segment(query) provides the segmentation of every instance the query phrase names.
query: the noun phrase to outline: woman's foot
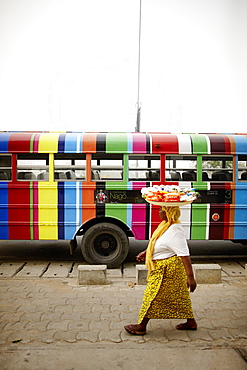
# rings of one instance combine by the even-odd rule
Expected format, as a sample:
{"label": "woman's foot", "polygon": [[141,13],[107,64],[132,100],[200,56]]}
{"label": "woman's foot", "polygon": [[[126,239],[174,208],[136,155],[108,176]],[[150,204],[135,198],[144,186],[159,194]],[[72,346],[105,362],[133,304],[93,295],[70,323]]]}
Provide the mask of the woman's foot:
{"label": "woman's foot", "polygon": [[136,335],[145,335],[146,333],[146,328],[144,328],[139,324],[135,325],[128,325],[124,326],[124,328],[129,334]]}
{"label": "woman's foot", "polygon": [[197,324],[195,320],[193,319],[188,319],[186,323],[182,323],[177,325],[176,328],[178,330],[197,330]]}

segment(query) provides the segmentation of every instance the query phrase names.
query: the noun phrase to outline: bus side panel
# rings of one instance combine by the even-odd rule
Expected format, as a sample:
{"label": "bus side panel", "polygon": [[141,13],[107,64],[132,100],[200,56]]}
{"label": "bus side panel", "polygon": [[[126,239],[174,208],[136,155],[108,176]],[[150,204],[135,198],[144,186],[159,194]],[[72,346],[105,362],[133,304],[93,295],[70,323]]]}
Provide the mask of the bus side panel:
{"label": "bus side panel", "polygon": [[224,207],[224,220],[225,218],[224,225],[223,236],[223,240],[228,240],[230,235],[231,226],[231,209],[229,204],[225,204]]}
{"label": "bus side panel", "polygon": [[39,240],[57,240],[58,238],[58,194],[57,183],[40,182],[38,186],[39,188],[38,199],[39,197]]}
{"label": "bus side panel", "polygon": [[36,240],[39,240],[39,229],[38,225],[39,219],[39,214],[38,208],[39,210],[38,202],[39,204],[38,193],[38,182],[34,182],[33,187],[33,225],[33,233],[32,238]]}
{"label": "bus side panel", "polygon": [[71,239],[77,229],[78,229],[82,222],[81,213],[81,193],[82,195],[81,187],[81,183],[77,182],[71,182],[67,183],[64,183],[64,239]]}
{"label": "bus side panel", "polygon": [[[150,206],[147,204],[132,204],[132,230],[136,239],[139,240],[144,240],[149,238],[150,229],[149,224],[150,226]],[[132,185],[132,189],[135,190],[139,190],[143,187],[144,187],[148,186],[146,182],[142,182],[138,183],[133,181]]]}
{"label": "bus side panel", "polygon": [[137,240],[143,240],[147,239],[147,229],[149,224],[149,220],[147,218],[147,206],[144,204],[133,204],[132,207],[132,228],[134,235]]}
{"label": "bus side panel", "polygon": [[88,187],[88,183],[83,183],[82,186],[82,214],[81,216],[83,225],[86,222],[91,219],[96,218],[96,209],[95,198],[94,194],[96,187],[96,185],[90,184],[90,188]]}
{"label": "bus side panel", "polygon": [[[238,183],[236,188],[235,203],[236,204],[234,224],[235,224],[234,235],[234,239],[247,240],[247,205],[246,207],[247,201],[247,183]],[[234,139],[236,143],[236,153],[241,154],[246,154],[247,142],[247,136],[241,135],[235,135]]]}
{"label": "bus side panel", "polygon": [[64,229],[65,225],[64,214],[64,208],[65,204],[64,195],[64,189],[65,183],[61,182],[58,182],[57,187],[58,185],[58,239],[64,239],[65,237]]}
{"label": "bus side panel", "polygon": [[128,204],[114,204],[108,203],[106,204],[105,205],[105,217],[113,217],[117,219],[122,221],[125,224],[127,224],[127,214]]}
{"label": "bus side panel", "polygon": [[236,202],[235,217],[235,221],[234,219],[235,224],[234,239],[236,239],[247,240],[247,185],[243,185],[241,184],[236,191]]}
{"label": "bus side panel", "polygon": [[31,236],[30,229],[30,206],[32,209],[32,205],[30,205],[30,182],[23,182],[17,187],[15,183],[9,184],[9,208],[8,212],[9,228],[9,239],[15,239],[30,240]]}
{"label": "bus side panel", "polygon": [[[210,221],[209,238],[211,240],[223,240],[225,235],[227,234],[228,236],[229,222],[229,218],[227,218],[227,216],[229,217],[229,212],[226,212],[226,208],[224,204],[212,204],[211,203],[210,208],[209,223]],[[214,215],[219,215],[219,219],[218,220],[214,220]]]}
{"label": "bus side panel", "polygon": [[151,234],[148,236],[151,237],[153,233],[158,226],[160,224],[161,220],[159,216],[159,211],[160,207],[158,206],[156,206],[152,205],[151,208],[151,223],[150,221],[151,225]]}
{"label": "bus side panel", "polygon": [[0,239],[9,239],[8,217],[8,183],[6,182],[1,182],[0,185]]}
{"label": "bus side panel", "polygon": [[190,238],[193,240],[204,240],[208,239],[208,235],[209,225],[208,220],[209,208],[209,204],[194,204],[190,207],[192,207],[191,218],[191,225],[192,223],[191,230],[191,234]]}
{"label": "bus side panel", "polygon": [[192,209],[190,205],[188,206],[184,206],[180,208],[181,214],[180,220],[184,230],[186,240],[191,238],[191,217]]}

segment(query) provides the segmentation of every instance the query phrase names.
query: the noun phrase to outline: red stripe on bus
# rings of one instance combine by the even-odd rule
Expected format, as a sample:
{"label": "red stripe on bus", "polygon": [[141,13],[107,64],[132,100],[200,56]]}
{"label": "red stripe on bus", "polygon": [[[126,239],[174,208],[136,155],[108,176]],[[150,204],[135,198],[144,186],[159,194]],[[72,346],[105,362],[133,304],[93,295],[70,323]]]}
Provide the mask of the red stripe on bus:
{"label": "red stripe on bus", "polygon": [[151,135],[152,139],[152,152],[155,153],[161,153],[178,154],[179,152],[179,148],[178,139],[176,135],[165,135],[153,134]]}
{"label": "red stripe on bus", "polygon": [[161,207],[156,206],[152,206],[151,211],[151,235],[152,235],[154,231],[157,227],[160,224],[161,220],[159,216],[159,208]]}
{"label": "red stripe on bus", "polygon": [[33,187],[33,225],[34,235],[34,239],[37,240],[39,239],[39,233],[38,220],[39,222],[38,215],[38,202],[39,204],[38,195],[38,182],[34,182]]}
{"label": "red stripe on bus", "polygon": [[223,136],[223,137],[225,145],[225,152],[226,154],[230,154],[231,152],[231,143],[228,136],[226,135]]}
{"label": "red stripe on bus", "polygon": [[16,153],[29,153],[30,151],[30,142],[33,134],[31,133],[13,133],[12,135],[11,133],[9,140],[9,144],[8,148],[9,152]]}
{"label": "red stripe on bus", "polygon": [[13,186],[9,186],[9,215],[8,213],[9,219],[9,239],[17,239],[30,240],[30,191],[29,182],[19,184],[18,189],[14,183]]}

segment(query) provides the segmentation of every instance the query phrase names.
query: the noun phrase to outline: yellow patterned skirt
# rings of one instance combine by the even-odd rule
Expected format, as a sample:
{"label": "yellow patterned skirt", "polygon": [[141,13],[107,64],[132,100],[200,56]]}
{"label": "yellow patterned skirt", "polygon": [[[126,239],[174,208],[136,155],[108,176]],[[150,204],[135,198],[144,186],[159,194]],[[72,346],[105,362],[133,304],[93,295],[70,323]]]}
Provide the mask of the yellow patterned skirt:
{"label": "yellow patterned skirt", "polygon": [[155,269],[150,273],[143,298],[142,306],[139,313],[138,323],[141,323],[144,317],[152,319],[187,319],[194,318],[189,291],[187,285],[187,278],[185,269],[181,257],[174,256],[170,258],[162,260],[155,260]]}

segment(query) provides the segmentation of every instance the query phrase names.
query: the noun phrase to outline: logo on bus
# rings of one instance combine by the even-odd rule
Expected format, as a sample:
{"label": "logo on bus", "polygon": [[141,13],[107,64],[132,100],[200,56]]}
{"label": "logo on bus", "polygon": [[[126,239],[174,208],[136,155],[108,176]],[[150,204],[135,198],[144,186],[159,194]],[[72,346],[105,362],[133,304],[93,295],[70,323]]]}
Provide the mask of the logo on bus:
{"label": "logo on bus", "polygon": [[212,216],[212,220],[214,221],[218,221],[220,219],[220,215],[218,213],[214,213]]}

